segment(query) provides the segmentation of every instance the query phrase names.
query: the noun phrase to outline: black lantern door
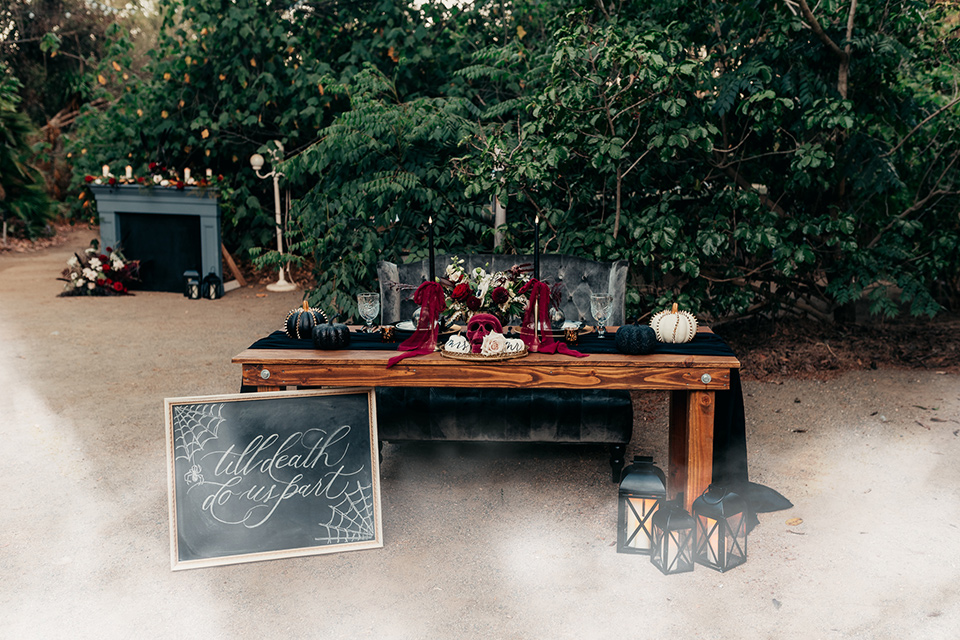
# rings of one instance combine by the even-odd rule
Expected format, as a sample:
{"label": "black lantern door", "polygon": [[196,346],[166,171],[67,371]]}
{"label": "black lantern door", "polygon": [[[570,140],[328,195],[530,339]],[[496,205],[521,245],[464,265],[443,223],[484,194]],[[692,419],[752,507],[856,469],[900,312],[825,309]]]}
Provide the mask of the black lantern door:
{"label": "black lantern door", "polygon": [[652,518],[666,498],[665,476],[661,470],[653,465],[651,457],[636,456],[633,463],[624,469],[619,490],[618,527],[617,553],[650,554],[652,535]]}
{"label": "black lantern door", "polygon": [[218,276],[211,271],[204,279],[202,283],[202,294],[204,298],[213,300],[222,297],[223,293],[222,286],[222,282]]}
{"label": "black lantern door", "polygon": [[721,572],[731,569],[745,562],[747,551],[747,520],[748,512],[746,502],[737,494],[712,484],[694,503],[692,507],[696,530],[695,549],[695,562]]}
{"label": "black lantern door", "polygon": [[195,300],[200,299],[201,295],[201,283],[199,278],[199,274],[197,271],[189,270],[184,272],[183,276],[184,280],[184,297]]}
{"label": "black lantern door", "polygon": [[652,536],[651,561],[664,575],[694,571],[693,551],[694,525],[693,518],[680,506],[682,499],[667,503],[654,514],[652,521]]}

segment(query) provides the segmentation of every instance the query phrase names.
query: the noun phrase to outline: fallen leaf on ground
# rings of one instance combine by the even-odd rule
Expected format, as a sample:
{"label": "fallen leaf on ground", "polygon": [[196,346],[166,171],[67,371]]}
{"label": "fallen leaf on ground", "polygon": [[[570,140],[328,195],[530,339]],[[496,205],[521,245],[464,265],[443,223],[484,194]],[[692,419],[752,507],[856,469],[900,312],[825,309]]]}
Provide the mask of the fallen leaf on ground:
{"label": "fallen leaf on ground", "polygon": [[786,520],[785,524],[789,526],[798,526],[804,522],[801,518],[791,518]]}

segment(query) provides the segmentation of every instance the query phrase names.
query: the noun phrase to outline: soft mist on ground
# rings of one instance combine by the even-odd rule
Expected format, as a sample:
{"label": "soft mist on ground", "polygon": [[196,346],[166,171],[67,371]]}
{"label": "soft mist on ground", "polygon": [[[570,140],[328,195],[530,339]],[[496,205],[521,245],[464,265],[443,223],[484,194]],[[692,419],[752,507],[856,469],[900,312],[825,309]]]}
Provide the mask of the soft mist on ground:
{"label": "soft mist on ground", "polygon": [[[79,230],[64,245],[29,254],[0,254],[0,435],[4,441],[0,480],[4,516],[0,520],[0,638],[442,638],[606,638],[620,636],[703,638],[954,638],[960,623],[960,385],[956,376],[929,371],[882,370],[846,374],[829,381],[745,382],[751,478],[783,493],[796,505],[792,510],[760,515],[760,525],[749,535],[747,564],[722,575],[699,566],[692,574],[664,577],[645,558],[615,553],[616,494],[604,447],[403,444],[385,446],[381,472],[383,549],[171,572],[163,398],[238,392],[240,370],[229,359],[258,338],[276,329],[302,293],[269,293],[261,287],[242,288],[217,301],[190,301],[177,294],[152,292],[117,298],[58,298],[62,283],[55,280],[71,253],[85,247],[96,231]],[[665,466],[665,394],[638,395],[635,434],[629,453],[651,454]]]}

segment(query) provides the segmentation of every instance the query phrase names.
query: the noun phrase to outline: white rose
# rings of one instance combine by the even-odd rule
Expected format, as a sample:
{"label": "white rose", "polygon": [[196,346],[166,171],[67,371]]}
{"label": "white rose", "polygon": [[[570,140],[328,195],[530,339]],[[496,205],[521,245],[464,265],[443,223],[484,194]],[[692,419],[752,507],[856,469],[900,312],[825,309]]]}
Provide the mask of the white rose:
{"label": "white rose", "polygon": [[74,282],[76,288],[80,288],[85,284],[85,280],[81,278],[77,280]]}
{"label": "white rose", "polygon": [[97,258],[95,257],[90,259],[90,267],[94,269],[96,269],[102,265],[101,261]]}
{"label": "white rose", "polygon": [[481,347],[481,354],[485,356],[490,356],[502,354],[506,346],[506,337],[501,333],[495,332],[491,332],[484,337]]}
{"label": "white rose", "polygon": [[112,263],[112,268],[114,271],[118,271],[122,269],[124,265],[121,261],[117,260]]}
{"label": "white rose", "polygon": [[94,282],[89,282],[87,285],[87,286],[89,290],[93,290],[95,287],[96,286]]}
{"label": "white rose", "polygon": [[76,256],[72,256],[67,262],[67,265],[71,267],[75,267],[79,265],[79,262]]}
{"label": "white rose", "polygon": [[97,274],[92,268],[86,267],[88,268],[84,268],[82,272],[84,277],[91,281],[96,279]]}
{"label": "white rose", "polygon": [[154,183],[159,185],[163,179],[160,175],[154,175],[153,177],[153,181]]}

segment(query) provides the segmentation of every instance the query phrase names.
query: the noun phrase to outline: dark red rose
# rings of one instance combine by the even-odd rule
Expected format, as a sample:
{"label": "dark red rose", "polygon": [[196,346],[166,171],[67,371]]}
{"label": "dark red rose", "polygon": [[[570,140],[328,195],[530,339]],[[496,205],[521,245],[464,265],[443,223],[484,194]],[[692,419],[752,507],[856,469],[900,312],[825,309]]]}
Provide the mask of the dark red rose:
{"label": "dark red rose", "polygon": [[109,262],[109,257],[103,254],[100,254],[97,256],[100,261],[105,264]]}
{"label": "dark red rose", "polygon": [[477,311],[481,305],[481,301],[478,297],[471,295],[466,301],[466,305],[469,310],[473,311]]}
{"label": "dark red rose", "polygon": [[124,285],[120,282],[114,282],[112,286],[115,291],[119,292],[123,292],[126,290],[125,289]]}
{"label": "dark red rose", "polygon": [[182,180],[178,180],[176,184],[176,188],[179,190],[184,190],[185,188],[185,184]]}
{"label": "dark red rose", "polygon": [[145,183],[145,178],[142,176],[138,176],[136,179],[137,182],[141,184]]}
{"label": "dark red rose", "polygon": [[95,177],[91,175],[86,175],[84,179],[85,179],[85,182],[90,183],[94,181],[95,179]]}
{"label": "dark red rose", "polygon": [[108,180],[108,184],[112,186],[116,184],[117,183],[117,179],[114,177],[110,177]]}
{"label": "dark red rose", "polygon": [[113,250],[110,246],[106,247],[106,251],[109,253],[113,251]]}
{"label": "dark red rose", "polygon": [[157,168],[159,163],[155,162],[150,162],[148,166],[149,170],[153,173]]}
{"label": "dark red rose", "polygon": [[454,300],[460,302],[465,302],[472,296],[472,292],[468,284],[462,283],[455,286],[451,295]]}
{"label": "dark red rose", "polygon": [[509,293],[503,286],[499,286],[494,288],[491,292],[491,298],[494,303],[499,305],[505,303],[509,298]]}

